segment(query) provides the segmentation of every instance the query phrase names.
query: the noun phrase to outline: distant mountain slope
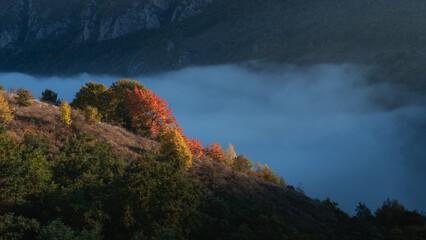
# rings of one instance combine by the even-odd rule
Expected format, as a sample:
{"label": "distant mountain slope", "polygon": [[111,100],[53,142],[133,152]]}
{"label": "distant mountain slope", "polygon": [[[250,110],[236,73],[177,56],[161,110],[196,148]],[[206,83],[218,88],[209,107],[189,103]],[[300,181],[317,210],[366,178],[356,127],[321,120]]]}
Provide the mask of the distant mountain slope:
{"label": "distant mountain slope", "polygon": [[[265,206],[282,219],[291,227],[299,228],[301,223],[307,225],[314,236],[329,235],[345,237],[340,239],[362,239],[362,235],[351,224],[350,219],[342,220],[338,212],[322,203],[318,200],[314,200],[291,188],[284,187],[267,182],[258,178],[241,173],[215,161],[204,158],[194,158],[192,167],[188,172],[188,178],[193,182],[203,187],[209,195],[217,191],[224,191],[236,197],[246,199],[257,202]],[[23,107],[16,104],[15,95],[0,91],[3,97],[8,101],[10,106],[15,108],[15,119],[10,123],[6,134],[12,137],[18,141],[22,141],[25,134],[30,133],[45,137],[49,140],[52,149],[58,150],[63,143],[64,136],[74,133],[89,133],[98,139],[107,141],[120,156],[132,161],[136,159],[140,152],[146,150],[154,150],[159,148],[159,143],[132,133],[120,127],[102,123],[90,125],[85,122],[81,113],[73,111],[73,124],[66,129],[60,121],[60,111],[58,107],[34,100],[32,107]]]}
{"label": "distant mountain slope", "polygon": [[0,0],[0,71],[17,71],[42,74],[73,74],[82,72],[112,74],[126,76],[176,69],[191,65],[225,64],[250,60],[273,61],[304,64],[324,62],[353,62],[371,64],[384,67],[377,71],[373,79],[390,81],[410,89],[425,92],[426,46],[426,2],[421,0],[400,1],[394,0],[208,0],[129,0],[125,1],[97,0],[88,1],[74,0],[55,1],[51,0]]}

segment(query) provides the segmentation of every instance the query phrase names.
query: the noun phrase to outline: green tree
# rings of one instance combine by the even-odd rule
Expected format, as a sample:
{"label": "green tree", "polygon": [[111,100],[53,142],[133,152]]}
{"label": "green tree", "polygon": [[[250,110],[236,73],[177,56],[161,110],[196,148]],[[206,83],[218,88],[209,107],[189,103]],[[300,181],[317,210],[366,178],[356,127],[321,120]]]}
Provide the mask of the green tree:
{"label": "green tree", "polygon": [[56,215],[60,213],[63,217],[64,223],[70,226],[74,229],[83,229],[90,231],[101,227],[110,219],[106,207],[106,202],[110,195],[114,195],[112,186],[115,179],[120,177],[123,173],[124,169],[124,161],[116,155],[107,142],[99,141],[87,134],[82,135],[73,135],[65,139],[65,141],[59,152],[53,159],[53,178],[58,187],[52,196],[46,208],[51,209],[51,215]]}
{"label": "green tree", "polygon": [[16,143],[13,139],[1,133],[0,138],[0,169],[2,169],[0,176],[0,213],[8,210],[15,206],[21,205],[27,203],[29,199],[33,199],[39,197],[42,192],[50,188],[51,184],[51,172],[47,157],[48,155],[46,142],[38,137],[33,135],[25,135],[24,139],[24,143],[20,144]]}
{"label": "green tree", "polygon": [[83,84],[81,89],[76,94],[74,100],[70,103],[71,107],[79,109],[83,111],[87,106],[91,106],[97,108],[100,114],[105,118],[107,113],[107,108],[111,100],[108,96],[108,94],[106,86],[102,84],[98,84],[93,82],[89,82],[84,86]]}
{"label": "green tree", "polygon": [[249,158],[245,158],[242,153],[235,158],[233,162],[232,167],[238,171],[243,172],[248,172],[252,171],[254,165],[253,164],[250,160]]}
{"label": "green tree", "polygon": [[56,105],[59,104],[58,98],[58,94],[53,91],[50,89],[45,89],[42,93],[40,101],[51,103]]}
{"label": "green tree", "polygon": [[31,92],[30,90],[22,89],[24,88],[19,88],[17,92],[18,97],[17,95],[16,99],[18,104],[22,106],[27,106],[25,107],[32,105],[32,100],[34,97]]}
{"label": "green tree", "polygon": [[190,214],[194,212],[197,205],[200,194],[199,190],[191,183],[185,177],[180,168],[168,161],[160,161],[156,160],[157,156],[147,153],[139,161],[135,161],[127,168],[121,183],[124,214],[121,218],[126,229],[132,233],[142,232],[147,236],[154,236],[156,232],[162,229],[173,229],[175,234],[182,235],[189,226],[184,226],[184,221]]}
{"label": "green tree", "polygon": [[34,237],[39,228],[39,224],[37,220],[28,218],[21,216],[15,216],[14,213],[8,213],[0,216],[0,240],[9,240],[30,239],[34,239]]}
{"label": "green tree", "polygon": [[140,82],[128,79],[124,79],[114,82],[108,90],[108,96],[109,100],[108,111],[109,120],[113,122],[117,122],[121,124],[128,129],[132,128],[132,117],[129,113],[126,98],[128,94],[128,91],[134,91],[135,87],[142,90],[147,91],[146,87]]}

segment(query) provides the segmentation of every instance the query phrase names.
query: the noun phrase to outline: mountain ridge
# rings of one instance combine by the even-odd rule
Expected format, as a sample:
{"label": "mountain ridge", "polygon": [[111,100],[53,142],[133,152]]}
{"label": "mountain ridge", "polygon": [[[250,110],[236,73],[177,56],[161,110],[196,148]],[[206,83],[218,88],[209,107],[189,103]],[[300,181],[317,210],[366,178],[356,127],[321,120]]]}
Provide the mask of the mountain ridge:
{"label": "mountain ridge", "polygon": [[63,2],[32,0],[31,5],[22,0],[15,0],[14,4],[4,0],[0,4],[3,10],[0,14],[3,23],[0,27],[0,70],[49,75],[62,75],[84,73],[132,76],[178,69],[194,65],[207,65],[236,63],[254,60],[269,62],[281,62],[298,64],[333,63],[361,63],[379,66],[372,81],[386,81],[411,90],[425,92],[426,84],[423,77],[426,61],[424,57],[426,28],[423,23],[426,18],[426,2],[417,0],[405,2],[393,0],[387,1],[353,0],[335,1],[289,0],[283,1],[271,0],[265,1],[251,0],[247,1],[233,0],[170,0],[146,1],[138,0],[121,2],[107,1],[67,1]]}

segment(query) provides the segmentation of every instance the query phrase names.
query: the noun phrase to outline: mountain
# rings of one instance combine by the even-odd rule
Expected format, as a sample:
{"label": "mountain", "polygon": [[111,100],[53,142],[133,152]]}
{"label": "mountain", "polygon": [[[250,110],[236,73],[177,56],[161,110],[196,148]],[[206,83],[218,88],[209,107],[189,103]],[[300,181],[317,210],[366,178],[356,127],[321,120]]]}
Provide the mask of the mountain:
{"label": "mountain", "polygon": [[[364,239],[365,233],[355,228],[356,224],[344,213],[318,200],[311,199],[293,188],[277,185],[232,169],[224,164],[211,159],[193,157],[192,167],[185,173],[190,182],[202,188],[206,196],[220,202],[219,208],[208,217],[209,221],[217,218],[221,221],[232,221],[226,218],[241,218],[247,221],[246,214],[261,214],[264,218],[271,216],[277,217],[276,223],[270,223],[270,236],[278,236],[284,228],[290,230],[295,240],[298,236],[306,236],[317,237],[321,236],[336,237],[340,239]],[[71,141],[66,136],[89,134],[99,141],[105,141],[114,153],[126,160],[126,166],[136,161],[142,161],[138,156],[142,153],[148,151],[158,151],[160,143],[156,141],[128,131],[121,127],[101,122],[93,125],[86,122],[81,112],[73,110],[71,126],[65,127],[60,120],[61,116],[59,107],[40,101],[32,101],[32,106],[22,106],[17,103],[15,94],[0,92],[7,101],[9,106],[14,108],[14,118],[0,134],[0,149],[6,149],[12,146],[5,146],[4,133],[9,138],[25,145],[28,140],[28,136],[38,136],[47,145],[51,168],[55,170],[57,158],[52,156],[64,151],[63,147]],[[42,224],[50,221],[58,214],[64,217],[62,221],[68,224],[75,224],[75,219],[67,219],[66,215],[60,214],[68,214],[66,208],[60,203],[43,203],[43,200],[35,200],[30,198],[28,208],[18,204],[13,208],[16,214],[21,213],[26,216],[38,219]],[[70,156],[71,162],[65,167],[71,171],[74,179],[79,179],[79,175],[75,170],[82,158],[77,157],[80,151],[90,153],[90,147],[95,144],[91,139],[88,148],[78,144],[71,145],[76,149],[69,149],[74,152]],[[10,222],[4,222],[5,204],[3,194],[0,203],[0,237],[19,228],[7,230]],[[68,202],[75,212],[83,211],[88,206],[78,206],[81,196],[74,199],[71,195],[62,201]],[[44,198],[54,201],[57,190],[46,190],[44,194],[39,194],[35,198]],[[77,190],[84,192],[86,202],[92,201],[90,193],[94,189],[90,188]],[[236,231],[223,222],[225,228],[214,234],[225,234],[230,231]],[[38,154],[40,142],[35,141],[36,145],[31,147],[33,153]],[[56,213],[51,212],[49,204],[58,204]],[[6,165],[7,160],[0,155],[0,164]],[[121,211],[119,204],[113,204],[114,211]],[[283,228],[271,229],[279,225],[281,221],[285,223]],[[247,219],[253,224],[260,224],[257,219]],[[92,174],[97,171],[86,165],[83,169],[89,168]],[[38,170],[43,163],[40,159],[36,165]],[[113,221],[108,218],[101,218],[104,223]],[[61,185],[61,181],[56,179],[55,186]],[[221,209],[230,207],[236,203],[235,209]],[[35,156],[27,154],[25,159],[30,159]],[[228,235],[226,239],[240,239]],[[267,231],[263,227],[257,226],[260,231]],[[0,188],[1,194],[8,184]],[[108,239],[118,239],[111,236],[104,236]],[[7,179],[7,172],[0,180]],[[92,218],[87,211],[85,218]],[[16,181],[18,173],[15,173],[13,180]],[[30,204],[42,209],[31,210],[34,206]],[[218,207],[214,205],[206,205],[210,208]],[[209,203],[206,199],[200,205]],[[213,239],[220,239],[213,236],[207,236]],[[142,184],[144,180],[140,179],[138,184]],[[72,190],[67,190],[67,194],[71,194]],[[104,235],[109,230],[103,230]],[[243,221],[235,224],[244,224]],[[207,221],[203,223],[208,227]],[[100,165],[104,168],[108,165]],[[119,239],[125,239],[122,235]],[[270,239],[282,239],[274,237]],[[9,152],[9,156],[14,155]]]}
{"label": "mountain", "polygon": [[103,0],[65,0],[60,2],[52,0],[0,0],[0,71],[17,71],[38,74],[74,74],[83,72],[127,76],[177,69],[192,65],[205,65],[235,63],[253,60],[301,64],[350,62],[373,65],[377,67],[371,81],[385,81],[397,84],[401,88],[423,93],[426,88],[425,72],[426,66],[426,24],[426,3],[421,0],[402,1],[390,0],[246,0],[130,0],[123,1]]}
{"label": "mountain", "polygon": [[[87,110],[69,109],[62,102],[60,107],[53,104],[32,99],[29,91],[20,88],[17,94],[0,91],[0,193],[0,239],[213,239],[290,239],[424,239],[426,235],[426,216],[416,210],[410,212],[395,200],[388,200],[372,214],[365,204],[359,203],[354,217],[349,216],[338,208],[338,204],[328,199],[322,201],[308,197],[299,189],[286,185],[284,181],[275,184],[273,180],[274,173],[268,168],[256,166],[257,171],[245,170],[204,152],[197,158],[194,152],[190,168],[183,148],[190,152],[178,130],[170,129],[164,136],[148,135],[141,129],[127,130],[118,123],[97,122],[88,117]],[[87,98],[90,86],[99,86],[91,82],[76,96],[93,103],[93,98]],[[109,94],[98,99],[110,102],[118,101],[116,96]],[[57,103],[55,94],[51,90],[44,93],[51,102]],[[169,133],[176,133],[177,138],[170,138]],[[97,115],[90,111],[92,118]]]}

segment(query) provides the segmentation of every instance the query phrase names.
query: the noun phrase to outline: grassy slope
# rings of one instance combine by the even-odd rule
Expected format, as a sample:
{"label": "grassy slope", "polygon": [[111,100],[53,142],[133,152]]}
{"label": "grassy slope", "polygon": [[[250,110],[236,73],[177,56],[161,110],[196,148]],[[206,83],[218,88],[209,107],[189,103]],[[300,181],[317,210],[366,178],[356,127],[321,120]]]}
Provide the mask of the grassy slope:
{"label": "grassy slope", "polygon": [[[204,158],[194,158],[192,167],[188,172],[188,178],[195,183],[202,186],[208,195],[220,189],[233,195],[258,202],[265,206],[285,221],[288,226],[296,226],[305,225],[309,226],[307,231],[322,233],[329,231],[344,235],[355,232],[347,222],[340,222],[341,218],[331,209],[322,204],[318,200],[314,200],[290,188],[282,187],[233,170],[217,162]],[[147,150],[156,150],[159,146],[158,142],[131,133],[120,127],[102,123],[91,125],[86,124],[82,115],[77,112],[73,112],[73,123],[67,129],[60,121],[59,108],[50,104],[34,101],[31,107],[21,107],[16,104],[14,94],[2,92],[3,96],[9,101],[10,106],[15,107],[15,118],[10,124],[7,134],[20,141],[25,133],[31,133],[47,137],[50,141],[52,149],[58,149],[62,144],[62,136],[73,133],[89,133],[99,139],[108,141],[119,155],[131,161],[136,159],[140,151]]]}

